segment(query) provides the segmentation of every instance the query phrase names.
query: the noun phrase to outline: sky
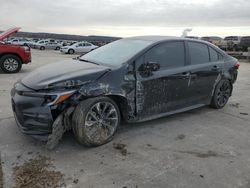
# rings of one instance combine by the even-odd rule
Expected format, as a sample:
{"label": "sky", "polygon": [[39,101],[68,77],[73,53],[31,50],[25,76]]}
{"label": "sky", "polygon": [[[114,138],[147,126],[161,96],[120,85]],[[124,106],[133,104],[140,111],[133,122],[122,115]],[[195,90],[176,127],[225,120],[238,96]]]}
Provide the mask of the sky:
{"label": "sky", "polygon": [[230,35],[250,35],[250,0],[0,0],[0,30],[5,30],[11,27],[20,26],[22,31],[59,33],[85,35],[97,35],[116,36],[123,37],[141,35],[158,35],[181,36],[182,32],[185,28],[193,28],[189,35],[192,36],[220,36],[222,37]]}

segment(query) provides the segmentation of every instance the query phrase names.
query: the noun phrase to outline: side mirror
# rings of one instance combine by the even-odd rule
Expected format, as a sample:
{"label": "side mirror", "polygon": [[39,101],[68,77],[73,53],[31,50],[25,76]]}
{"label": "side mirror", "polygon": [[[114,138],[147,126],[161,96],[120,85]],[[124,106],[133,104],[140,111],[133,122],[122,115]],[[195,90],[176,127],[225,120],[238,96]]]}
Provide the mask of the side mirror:
{"label": "side mirror", "polygon": [[156,71],[160,69],[160,64],[156,62],[149,62],[142,64],[139,68],[138,70],[143,77],[145,77],[152,76],[154,71]]}
{"label": "side mirror", "polygon": [[156,71],[160,69],[160,64],[156,62],[152,62],[150,61],[142,65],[142,69],[145,71],[152,71],[152,72]]}

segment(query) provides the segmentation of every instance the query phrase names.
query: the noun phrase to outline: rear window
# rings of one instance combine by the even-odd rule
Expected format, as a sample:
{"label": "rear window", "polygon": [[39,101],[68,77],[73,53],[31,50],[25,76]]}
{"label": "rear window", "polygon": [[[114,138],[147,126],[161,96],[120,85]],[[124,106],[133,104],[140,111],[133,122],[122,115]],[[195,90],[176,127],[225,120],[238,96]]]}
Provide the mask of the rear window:
{"label": "rear window", "polygon": [[209,55],[208,46],[205,44],[200,43],[196,42],[188,42],[189,51],[191,60],[191,65],[201,64],[209,62]]}

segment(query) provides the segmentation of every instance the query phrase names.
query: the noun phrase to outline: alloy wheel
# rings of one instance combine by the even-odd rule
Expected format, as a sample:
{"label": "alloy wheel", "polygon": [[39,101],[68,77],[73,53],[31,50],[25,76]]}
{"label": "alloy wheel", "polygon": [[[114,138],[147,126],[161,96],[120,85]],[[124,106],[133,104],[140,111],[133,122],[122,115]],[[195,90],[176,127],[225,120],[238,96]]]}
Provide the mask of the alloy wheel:
{"label": "alloy wheel", "polygon": [[114,133],[119,123],[118,114],[117,110],[116,109],[112,103],[108,102],[98,102],[91,107],[86,116],[85,123],[86,131],[85,133],[90,140],[95,141],[101,141],[108,140]]}
{"label": "alloy wheel", "polygon": [[231,90],[231,86],[229,82],[224,82],[220,87],[217,94],[217,101],[220,106],[224,106],[227,102],[230,96]]}
{"label": "alloy wheel", "polygon": [[16,70],[17,68],[18,70],[18,61],[16,59],[12,58],[7,58],[9,59],[6,59],[3,63],[4,68],[9,71],[12,72]]}

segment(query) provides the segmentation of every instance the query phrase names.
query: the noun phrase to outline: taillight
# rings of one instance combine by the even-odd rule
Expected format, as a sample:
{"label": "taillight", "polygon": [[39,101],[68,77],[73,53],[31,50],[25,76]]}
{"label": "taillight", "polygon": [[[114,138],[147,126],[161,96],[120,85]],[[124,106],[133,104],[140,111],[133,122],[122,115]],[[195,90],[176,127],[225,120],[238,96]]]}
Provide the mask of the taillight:
{"label": "taillight", "polygon": [[234,66],[234,68],[238,70],[240,66],[240,64],[237,60],[237,62]]}

